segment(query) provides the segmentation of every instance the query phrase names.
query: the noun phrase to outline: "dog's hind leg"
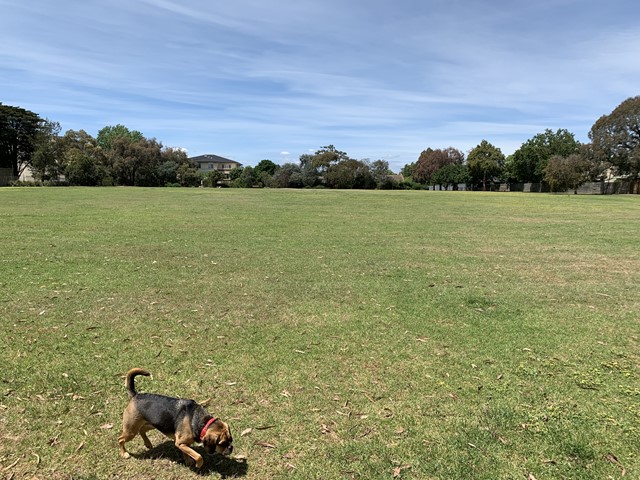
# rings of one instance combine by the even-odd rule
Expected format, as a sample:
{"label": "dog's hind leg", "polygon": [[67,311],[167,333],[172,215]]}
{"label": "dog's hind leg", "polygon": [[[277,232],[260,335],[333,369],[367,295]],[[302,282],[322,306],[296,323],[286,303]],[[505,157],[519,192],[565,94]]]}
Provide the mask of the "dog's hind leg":
{"label": "dog's hind leg", "polygon": [[[138,413],[134,403],[130,402],[123,414],[123,419],[122,432],[118,439],[120,456],[123,458],[131,458],[125,447],[125,443],[133,439],[141,430],[145,425],[145,421]],[[148,440],[148,438],[145,442],[145,446]],[[146,435],[144,435],[143,440],[145,439]]]}
{"label": "dog's hind leg", "polygon": [[118,438],[119,449],[121,457],[126,459],[130,458],[130,454],[126,450],[125,443],[133,439],[138,433],[127,432],[129,431],[124,431]]}

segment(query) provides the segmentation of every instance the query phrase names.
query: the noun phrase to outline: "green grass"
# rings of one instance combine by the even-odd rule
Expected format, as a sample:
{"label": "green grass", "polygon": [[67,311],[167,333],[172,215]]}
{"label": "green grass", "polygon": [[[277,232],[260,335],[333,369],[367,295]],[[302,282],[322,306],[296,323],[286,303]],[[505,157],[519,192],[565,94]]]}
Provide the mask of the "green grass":
{"label": "green grass", "polygon": [[[100,479],[107,478],[313,478],[516,479],[595,479],[640,477],[640,288],[640,199],[636,196],[568,196],[450,192],[385,192],[190,189],[4,189],[0,190],[0,478]],[[173,445],[155,431],[149,436],[156,447],[147,453],[139,437],[128,445],[136,458],[121,460],[115,443],[127,398],[122,375],[135,365],[152,371],[154,379],[138,378],[138,390],[211,400],[209,410],[231,423],[237,461],[208,457],[201,473],[185,466]]]}

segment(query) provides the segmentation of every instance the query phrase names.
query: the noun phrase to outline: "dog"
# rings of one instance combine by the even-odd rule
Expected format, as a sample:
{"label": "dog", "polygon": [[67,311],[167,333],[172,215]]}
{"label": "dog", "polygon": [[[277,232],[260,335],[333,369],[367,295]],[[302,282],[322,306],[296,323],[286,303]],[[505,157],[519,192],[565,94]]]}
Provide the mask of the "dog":
{"label": "dog", "polygon": [[130,400],[124,411],[122,433],[118,439],[120,457],[125,458],[131,457],[125,448],[125,444],[139,434],[148,450],[153,447],[146,433],[152,429],[156,429],[175,441],[175,445],[182,453],[186,463],[192,459],[195,463],[196,468],[201,468],[204,462],[202,456],[190,447],[194,443],[202,443],[206,452],[210,454],[214,452],[228,457],[233,450],[231,433],[228,424],[209,414],[205,408],[191,399],[183,399],[148,393],[138,393],[135,388],[134,378],[139,375],[150,376],[149,372],[139,368],[132,368],[126,375],[125,384]]}

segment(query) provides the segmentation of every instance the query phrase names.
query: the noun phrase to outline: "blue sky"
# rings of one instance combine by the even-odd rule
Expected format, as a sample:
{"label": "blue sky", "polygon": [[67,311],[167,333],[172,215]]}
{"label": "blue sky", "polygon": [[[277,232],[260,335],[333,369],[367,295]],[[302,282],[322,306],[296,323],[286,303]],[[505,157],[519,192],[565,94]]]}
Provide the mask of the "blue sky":
{"label": "blue sky", "polygon": [[547,129],[567,128],[582,142],[597,118],[612,111],[623,99],[640,94],[640,17],[635,0],[543,0],[277,0],[0,0],[0,103],[26,108],[61,124],[63,131],[83,129],[94,136],[103,126],[121,123],[169,146],[186,148],[191,156],[212,152],[252,166],[265,157],[281,164],[331,143],[354,158],[387,159],[394,171],[415,160],[423,149],[453,146],[467,152],[485,139],[509,154],[534,135]]}

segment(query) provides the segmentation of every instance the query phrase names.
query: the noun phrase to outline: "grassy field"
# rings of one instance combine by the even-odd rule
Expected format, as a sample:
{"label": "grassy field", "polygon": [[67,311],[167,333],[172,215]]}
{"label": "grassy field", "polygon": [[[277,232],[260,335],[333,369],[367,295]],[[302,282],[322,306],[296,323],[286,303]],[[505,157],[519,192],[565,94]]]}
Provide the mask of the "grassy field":
{"label": "grassy field", "polygon": [[[640,196],[567,196],[452,192],[304,191],[288,190],[3,188],[0,197],[0,479],[181,479],[198,478],[387,479],[578,479],[640,478]],[[115,444],[127,398],[122,375],[133,366],[151,370],[153,379],[138,377],[138,390],[209,400],[209,410],[231,424],[236,458],[207,457],[201,472],[186,467],[173,444],[156,431],[149,435],[155,447],[148,452],[139,437],[128,444],[134,458],[121,460]]]}

